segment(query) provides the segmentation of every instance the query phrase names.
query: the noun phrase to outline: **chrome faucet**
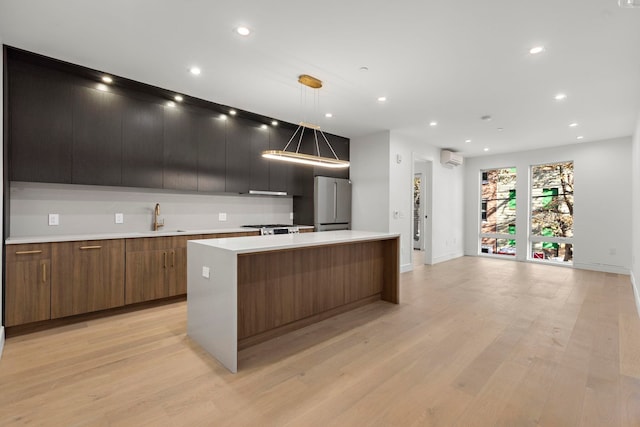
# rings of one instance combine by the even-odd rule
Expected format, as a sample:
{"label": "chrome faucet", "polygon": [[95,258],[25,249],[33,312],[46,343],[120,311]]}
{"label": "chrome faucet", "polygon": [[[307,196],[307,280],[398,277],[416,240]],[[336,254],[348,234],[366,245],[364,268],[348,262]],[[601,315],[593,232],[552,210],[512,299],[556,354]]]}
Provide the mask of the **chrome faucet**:
{"label": "chrome faucet", "polygon": [[164,226],[164,218],[161,222],[158,220],[160,213],[160,204],[156,203],[154,211],[154,215],[153,228],[154,231],[158,231],[159,228]]}

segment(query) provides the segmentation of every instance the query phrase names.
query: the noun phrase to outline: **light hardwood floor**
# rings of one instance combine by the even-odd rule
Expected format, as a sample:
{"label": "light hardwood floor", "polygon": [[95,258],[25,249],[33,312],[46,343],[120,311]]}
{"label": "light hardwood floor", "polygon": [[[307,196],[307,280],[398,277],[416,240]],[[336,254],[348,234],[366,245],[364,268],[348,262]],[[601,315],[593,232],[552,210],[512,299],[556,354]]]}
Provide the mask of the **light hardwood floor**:
{"label": "light hardwood floor", "polygon": [[182,302],[80,323],[7,339],[0,367],[0,425],[95,426],[491,426],[640,426],[640,325],[628,276],[482,258],[466,257],[433,266],[417,266],[415,270],[401,275],[401,305],[377,302],[242,351],[239,374],[230,374],[186,336],[186,303]]}

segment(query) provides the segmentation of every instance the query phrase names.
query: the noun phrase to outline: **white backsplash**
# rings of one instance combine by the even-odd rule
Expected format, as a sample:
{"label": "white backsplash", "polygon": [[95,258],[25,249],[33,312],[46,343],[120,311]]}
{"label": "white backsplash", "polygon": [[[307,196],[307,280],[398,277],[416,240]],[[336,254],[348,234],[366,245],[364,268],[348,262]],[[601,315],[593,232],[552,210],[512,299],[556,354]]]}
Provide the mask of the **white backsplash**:
{"label": "white backsplash", "polygon": [[[292,211],[292,196],[219,195],[175,192],[166,190],[41,183],[12,182],[10,186],[10,237],[18,237],[130,232],[148,231],[152,229],[153,211],[156,203],[160,203],[161,209],[160,219],[165,221],[163,230],[186,229],[211,229],[232,228],[247,224],[281,223],[291,224],[290,215]],[[48,226],[49,213],[59,214],[59,226]],[[124,224],[115,224],[115,213],[124,213]],[[219,221],[219,213],[227,213],[227,221]]]}

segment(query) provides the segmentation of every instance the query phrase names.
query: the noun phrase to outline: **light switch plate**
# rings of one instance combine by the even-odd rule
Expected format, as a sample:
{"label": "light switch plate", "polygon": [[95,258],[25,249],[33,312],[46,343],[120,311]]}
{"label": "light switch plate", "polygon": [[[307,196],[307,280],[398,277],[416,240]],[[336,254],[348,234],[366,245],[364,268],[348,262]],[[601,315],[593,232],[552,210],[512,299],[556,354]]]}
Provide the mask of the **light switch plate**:
{"label": "light switch plate", "polygon": [[227,221],[227,214],[225,213],[219,213],[219,221]]}
{"label": "light switch plate", "polygon": [[211,278],[210,277],[210,268],[206,266],[203,266],[202,269],[202,276],[207,279]]}
{"label": "light switch plate", "polygon": [[124,218],[123,213],[115,213],[115,223],[118,224],[123,224],[124,222]]}
{"label": "light switch plate", "polygon": [[48,217],[48,225],[51,226],[58,226],[59,224],[59,214],[49,214]]}
{"label": "light switch plate", "polygon": [[290,212],[289,217],[290,220],[293,220],[294,219],[294,215],[293,212]]}

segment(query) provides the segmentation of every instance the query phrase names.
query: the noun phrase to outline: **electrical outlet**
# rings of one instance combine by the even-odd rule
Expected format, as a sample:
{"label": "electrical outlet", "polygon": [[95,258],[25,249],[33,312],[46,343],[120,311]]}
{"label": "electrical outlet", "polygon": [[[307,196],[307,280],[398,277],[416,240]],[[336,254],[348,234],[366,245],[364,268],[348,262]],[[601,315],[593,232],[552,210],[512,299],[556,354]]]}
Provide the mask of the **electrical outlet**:
{"label": "electrical outlet", "polygon": [[227,214],[225,213],[219,213],[219,221],[227,221]]}
{"label": "electrical outlet", "polygon": [[203,266],[202,269],[202,276],[207,279],[211,278],[210,277],[210,268],[206,266]]}
{"label": "electrical outlet", "polygon": [[59,224],[59,214],[49,214],[48,217],[48,225],[51,226],[58,226]]}
{"label": "electrical outlet", "polygon": [[124,222],[124,218],[123,213],[115,213],[115,223],[118,224],[123,224]]}

